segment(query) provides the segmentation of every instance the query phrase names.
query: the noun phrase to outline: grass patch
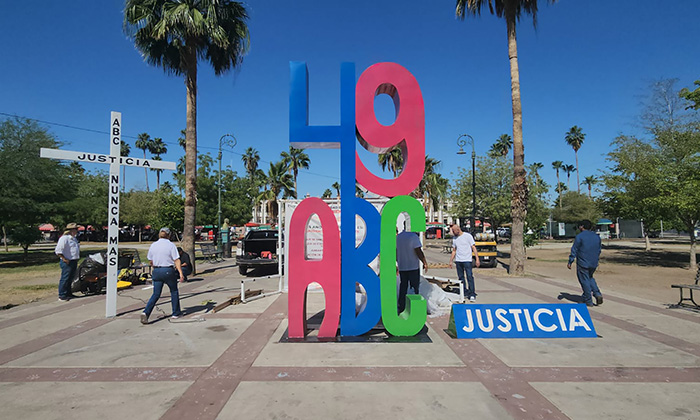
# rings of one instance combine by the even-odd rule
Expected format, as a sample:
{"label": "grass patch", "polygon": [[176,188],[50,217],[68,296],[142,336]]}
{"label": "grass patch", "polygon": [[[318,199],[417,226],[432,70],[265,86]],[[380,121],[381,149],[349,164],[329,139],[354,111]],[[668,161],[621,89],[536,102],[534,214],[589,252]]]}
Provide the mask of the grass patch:
{"label": "grass patch", "polygon": [[57,285],[55,284],[41,284],[39,285],[30,285],[16,286],[12,288],[13,290],[28,291],[37,291],[52,290],[56,289]]}

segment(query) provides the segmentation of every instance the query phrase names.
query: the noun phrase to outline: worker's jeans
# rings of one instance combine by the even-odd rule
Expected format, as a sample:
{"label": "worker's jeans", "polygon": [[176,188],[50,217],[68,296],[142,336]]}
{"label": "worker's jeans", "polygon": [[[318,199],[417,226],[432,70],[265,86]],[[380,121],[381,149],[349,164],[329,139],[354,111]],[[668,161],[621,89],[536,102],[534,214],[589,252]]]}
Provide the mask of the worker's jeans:
{"label": "worker's jeans", "polygon": [[170,294],[173,316],[181,316],[182,314],[180,307],[178,285],[179,272],[173,267],[169,267],[165,268],[154,268],[152,272],[152,279],[154,288],[153,293],[147,304],[144,313],[149,317],[162,293],[163,285],[166,283],[170,290]]}
{"label": "worker's jeans", "polygon": [[70,297],[72,293],[71,289],[72,281],[75,276],[77,270],[77,266],[78,260],[71,260],[67,263],[64,263],[62,259],[59,263],[61,270],[61,276],[59,282],[58,290],[59,298],[65,298]]}
{"label": "worker's jeans", "polygon": [[[474,279],[472,271],[472,261],[466,262],[455,261],[458,279],[463,283],[465,290],[465,297],[468,298],[476,295],[475,290]],[[465,280],[465,271],[466,273],[466,283]]]}
{"label": "worker's jeans", "polygon": [[587,304],[592,303],[592,295],[597,297],[602,295],[593,276],[595,272],[597,267],[590,268],[577,265],[577,277],[582,288],[583,292],[583,301]]}

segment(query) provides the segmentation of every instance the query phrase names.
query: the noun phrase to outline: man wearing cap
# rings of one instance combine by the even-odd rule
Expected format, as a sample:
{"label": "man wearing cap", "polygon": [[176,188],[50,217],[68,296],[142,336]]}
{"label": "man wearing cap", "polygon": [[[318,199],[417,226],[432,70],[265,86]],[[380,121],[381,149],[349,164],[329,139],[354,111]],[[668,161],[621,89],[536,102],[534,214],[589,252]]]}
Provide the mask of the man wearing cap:
{"label": "man wearing cap", "polygon": [[166,283],[170,290],[170,294],[172,309],[171,319],[177,319],[182,316],[179,300],[178,281],[178,272],[180,282],[185,281],[177,248],[170,240],[170,229],[166,227],[159,230],[159,240],[153,243],[149,249],[147,257],[152,267],[153,294],[149,300],[144,311],[141,315],[140,320],[142,324],[147,324],[149,317],[162,293],[163,285]]}
{"label": "man wearing cap", "polygon": [[80,257],[80,249],[79,244],[76,238],[78,231],[78,225],[75,223],[69,223],[66,228],[63,234],[59,239],[55,249],[55,253],[60,259],[59,263],[61,270],[61,275],[58,288],[59,301],[67,301],[75,297],[71,291],[71,283],[77,272],[77,264]]}

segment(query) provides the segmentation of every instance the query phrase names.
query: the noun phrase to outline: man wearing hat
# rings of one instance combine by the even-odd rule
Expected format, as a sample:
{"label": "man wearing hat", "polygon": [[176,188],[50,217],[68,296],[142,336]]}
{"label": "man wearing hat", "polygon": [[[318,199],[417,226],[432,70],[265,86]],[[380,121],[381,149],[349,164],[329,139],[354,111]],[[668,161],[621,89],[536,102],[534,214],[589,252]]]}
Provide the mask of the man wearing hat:
{"label": "man wearing hat", "polygon": [[153,243],[149,249],[147,257],[152,267],[153,294],[149,300],[144,311],[141,315],[140,320],[142,324],[148,324],[148,319],[161,295],[164,283],[169,287],[172,309],[172,314],[171,319],[176,319],[182,316],[179,300],[178,281],[184,281],[180,258],[177,248],[169,239],[171,233],[169,228],[165,227],[160,229],[159,234],[159,240]]}
{"label": "man wearing hat", "polygon": [[67,301],[75,296],[71,293],[71,283],[77,272],[77,264],[80,257],[80,248],[76,236],[78,232],[78,225],[75,223],[69,223],[66,228],[63,234],[59,239],[55,249],[55,253],[60,259],[59,263],[61,270],[61,275],[58,288],[59,301]]}

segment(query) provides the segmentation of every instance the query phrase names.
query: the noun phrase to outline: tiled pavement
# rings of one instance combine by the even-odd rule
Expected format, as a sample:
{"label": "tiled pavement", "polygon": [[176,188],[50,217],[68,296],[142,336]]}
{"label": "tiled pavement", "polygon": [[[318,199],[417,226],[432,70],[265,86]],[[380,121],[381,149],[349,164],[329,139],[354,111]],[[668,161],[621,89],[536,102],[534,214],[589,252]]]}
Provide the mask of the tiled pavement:
{"label": "tiled pavement", "polygon": [[[607,294],[605,304],[590,310],[600,338],[588,339],[455,340],[446,335],[447,317],[428,318],[428,342],[308,343],[280,342],[286,328],[286,295],[277,295],[230,307],[216,314],[206,312],[209,300],[221,302],[239,291],[241,277],[232,268],[222,268],[183,286],[180,294],[188,315],[177,323],[159,317],[170,313],[169,301],[162,298],[152,324],[143,327],[137,318],[151,290],[132,289],[121,293],[117,318],[104,320],[104,296],[86,297],[74,300],[27,305],[0,312],[0,405],[3,418],[44,419],[353,419],[366,417],[386,419],[429,418],[520,419],[700,419],[700,315],[631,296]],[[556,302],[560,292],[578,293],[576,285],[564,280],[481,276],[476,272],[480,303],[523,303]],[[322,293],[309,293],[309,316],[322,309]],[[259,282],[268,291],[277,287],[274,279]],[[431,275],[452,276],[449,269],[433,269]]]}

